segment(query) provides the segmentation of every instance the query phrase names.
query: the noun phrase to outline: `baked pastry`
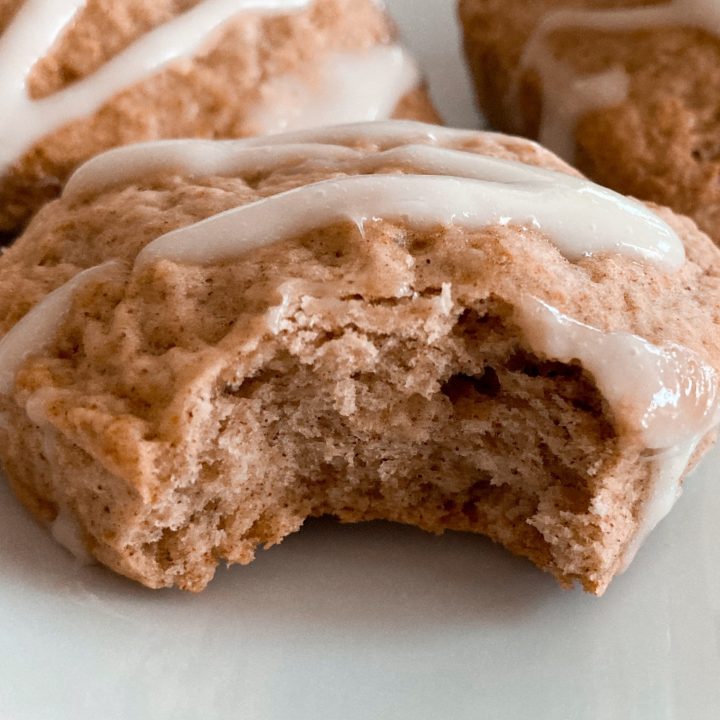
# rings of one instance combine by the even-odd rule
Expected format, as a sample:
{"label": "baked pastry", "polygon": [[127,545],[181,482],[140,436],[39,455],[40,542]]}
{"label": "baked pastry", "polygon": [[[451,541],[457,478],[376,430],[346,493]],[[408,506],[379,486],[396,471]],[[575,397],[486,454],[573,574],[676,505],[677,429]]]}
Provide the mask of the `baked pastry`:
{"label": "baked pastry", "polygon": [[42,203],[56,196],[73,168],[97,153],[112,147],[138,141],[178,137],[231,138],[330,123],[383,119],[392,116],[430,120],[437,117],[421,84],[414,60],[396,43],[394,27],[377,0],[0,0],[0,86],[3,90],[0,129],[0,232],[15,233]]}
{"label": "baked pastry", "polygon": [[691,216],[716,242],[720,242],[720,159],[718,98],[720,94],[720,12],[717,2],[705,0],[535,0],[460,0],[460,13],[465,32],[465,44],[481,107],[494,127],[535,138],[596,181],[624,193],[672,207],[676,211]]}
{"label": "baked pastry", "polygon": [[672,504],[686,472],[710,445],[718,419],[720,251],[688,220],[628,199],[584,180],[546,150],[526,140],[403,121],[333,127],[234,142],[170,141],[115,149],[86,163],[0,260],[0,458],[18,497],[66,543],[79,545],[108,566],[147,585],[203,589],[220,561],[248,563],[259,545],[272,545],[299,528],[308,516],[331,514],[347,522],[381,518],[410,523],[434,532],[452,529],[484,533],[569,584],[600,594]]}

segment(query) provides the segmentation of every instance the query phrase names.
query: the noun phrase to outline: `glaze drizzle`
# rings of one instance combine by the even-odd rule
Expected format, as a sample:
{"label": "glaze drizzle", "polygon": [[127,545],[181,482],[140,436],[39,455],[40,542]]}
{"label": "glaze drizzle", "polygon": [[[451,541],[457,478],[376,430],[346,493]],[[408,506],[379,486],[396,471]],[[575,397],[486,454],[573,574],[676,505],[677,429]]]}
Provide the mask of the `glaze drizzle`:
{"label": "glaze drizzle", "polygon": [[567,9],[549,13],[536,27],[525,46],[519,65],[518,76],[511,93],[511,100],[515,106],[515,124],[519,132],[523,124],[518,105],[519,78],[528,70],[532,69],[539,73],[543,95],[541,121],[538,136],[541,143],[571,163],[574,159],[575,151],[574,131],[579,120],[587,113],[624,102],[630,91],[630,78],[623,67],[615,66],[595,75],[578,75],[565,63],[557,59],[547,45],[547,39],[553,32],[574,28],[580,28],[606,32],[623,32],[672,26],[695,28],[716,36],[720,33],[720,4],[714,0],[674,0],[668,3],[638,7],[597,10]]}
{"label": "glaze drizzle", "polygon": [[[312,0],[205,0],[142,36],[90,75],[57,92],[41,99],[31,99],[27,89],[27,79],[35,63],[45,56],[88,0],[26,0],[5,32],[0,35],[0,85],[3,89],[3,111],[0,115],[0,175],[40,139],[74,121],[90,116],[118,93],[145,79],[175,61],[195,55],[219,28],[239,14],[255,12],[266,14],[296,12],[308,7]],[[289,75],[271,79],[263,90],[266,97],[249,110],[249,124],[260,134],[330,122],[383,119],[390,116],[402,97],[419,84],[419,72],[412,58],[398,45],[382,45],[354,52],[333,52],[318,61],[318,81],[311,86],[305,78]],[[352,89],[344,82],[350,77]]]}
{"label": "glaze drizzle", "polygon": [[[157,239],[141,252],[138,263],[164,257],[180,262],[210,263],[224,260],[250,249],[345,219],[359,225],[376,215],[389,219],[405,218],[414,227],[457,224],[470,230],[493,224],[522,224],[544,231],[568,259],[575,260],[587,255],[613,252],[676,269],[685,261],[684,247],[674,231],[644,205],[576,176],[438,145],[445,140],[462,139],[465,134],[413,123],[368,123],[260,139],[225,141],[218,145],[202,141],[174,141],[118,148],[89,162],[70,179],[64,197],[70,201],[88,192],[143,179],[152,173],[175,172],[189,176],[241,173],[249,168],[269,170],[294,162],[305,168],[314,165],[337,172],[354,172],[353,176],[309,185],[231,210]],[[341,143],[359,141],[388,148],[379,152],[351,150]],[[398,175],[397,168],[412,173]],[[408,137],[420,142],[409,145]]]}
{"label": "glaze drizzle", "polygon": [[117,93],[149,76],[173,61],[193,55],[213,32],[239,13],[257,10],[264,12],[287,12],[307,6],[309,0],[206,0],[142,36],[92,74],[60,91],[39,100],[32,100],[27,91],[27,79],[35,63],[47,54],[69,24],[86,4],[86,0],[26,0],[5,32],[0,35],[0,86],[4,91],[3,111],[0,115],[0,174],[38,140],[70,122],[92,114]]}

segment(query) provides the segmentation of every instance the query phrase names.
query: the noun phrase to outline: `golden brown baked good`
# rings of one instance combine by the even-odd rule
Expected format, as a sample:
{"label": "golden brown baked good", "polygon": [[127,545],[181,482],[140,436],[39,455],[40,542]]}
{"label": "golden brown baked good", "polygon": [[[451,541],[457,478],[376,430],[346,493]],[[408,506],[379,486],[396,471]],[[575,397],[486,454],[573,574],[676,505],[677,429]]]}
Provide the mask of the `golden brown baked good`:
{"label": "golden brown baked good", "polygon": [[624,193],[672,207],[676,211],[691,216],[716,242],[720,242],[720,156],[718,152],[720,77],[720,47],[718,5],[712,0],[513,0],[460,0],[460,14],[465,33],[465,45],[480,105],[493,127],[538,139],[596,181]]}
{"label": "golden brown baked good", "polygon": [[642,538],[670,508],[686,471],[708,447],[717,424],[719,251],[690,221],[618,196],[584,180],[547,151],[526,140],[403,122],[338,127],[231,143],[189,141],[122,148],[98,157],[79,170],[60,199],[43,208],[20,239],[0,257],[0,456],[13,489],[34,514],[66,539],[74,527],[81,546],[106,565],[151,587],[204,588],[219,561],[249,563],[258,544],[272,545],[299,528],[308,516],[330,514],[346,521],[388,518],[437,532],[453,529],[484,533],[557,577],[599,594],[629,561]]}
{"label": "golden brown baked good", "polygon": [[413,59],[396,43],[394,27],[377,0],[0,0],[0,86],[3,90],[0,129],[0,232],[15,233],[42,203],[56,196],[69,174],[79,164],[105,149],[137,141],[179,137],[231,138],[325,123],[383,119],[391,116],[435,120],[436,115],[422,86]]}

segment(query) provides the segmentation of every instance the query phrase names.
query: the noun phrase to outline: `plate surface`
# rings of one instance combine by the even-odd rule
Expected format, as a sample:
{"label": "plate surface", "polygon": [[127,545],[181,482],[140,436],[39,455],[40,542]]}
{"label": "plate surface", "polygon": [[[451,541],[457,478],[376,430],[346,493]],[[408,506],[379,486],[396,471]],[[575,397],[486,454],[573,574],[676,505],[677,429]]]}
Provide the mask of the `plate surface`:
{"label": "plate surface", "polygon": [[[256,720],[354,719],[633,720],[714,720],[720,717],[720,505],[717,478],[720,450],[715,450],[690,479],[685,496],[648,542],[628,572],[616,580],[602,600],[557,588],[553,580],[481,538],[452,534],[437,538],[406,528],[379,523],[345,528],[328,521],[315,522],[247,567],[220,571],[208,590],[198,597],[174,591],[150,592],[97,567],[82,568],[25,515],[2,482],[0,493],[0,720]],[[437,102],[449,123],[469,126],[478,125],[461,61],[452,0],[388,0],[405,37],[427,67]]]}

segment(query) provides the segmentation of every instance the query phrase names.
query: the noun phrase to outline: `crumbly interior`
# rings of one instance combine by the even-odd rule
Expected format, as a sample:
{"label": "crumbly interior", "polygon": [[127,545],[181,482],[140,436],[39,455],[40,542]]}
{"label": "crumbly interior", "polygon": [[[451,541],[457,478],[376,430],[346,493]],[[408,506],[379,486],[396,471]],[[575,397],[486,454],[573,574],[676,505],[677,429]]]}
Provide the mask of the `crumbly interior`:
{"label": "crumbly interior", "polygon": [[[720,167],[720,147],[718,143],[718,99],[720,95],[720,39],[694,27],[657,27],[621,32],[604,32],[596,29],[571,27],[554,32],[548,38],[548,48],[581,77],[622,67],[630,78],[630,92],[626,102],[593,110],[580,119],[574,133],[577,150],[574,164],[584,173],[601,184],[630,195],[672,207],[677,212],[691,216],[716,242],[720,242],[720,187],[716,181]],[[571,9],[603,10],[667,4],[661,0],[520,0],[460,0],[460,13],[465,32],[465,45],[480,105],[494,127],[537,138],[542,111],[541,77],[531,69],[521,74],[517,103],[511,98],[523,49],[532,32],[548,13]]]}
{"label": "crumbly interior", "polygon": [[[184,404],[183,430],[173,442],[151,443],[156,486],[146,504],[95,471],[86,472],[92,458],[51,432],[34,438],[41,446],[18,446],[14,458],[35,457],[55,465],[47,470],[51,495],[74,509],[90,548],[124,572],[154,586],[172,584],[198,591],[212,577],[217,561],[250,562],[258,544],[272,545],[299,528],[308,516],[331,514],[345,521],[384,519],[410,523],[435,533],[450,529],[484,533],[553,573],[565,585],[579,579],[589,591],[601,592],[616,568],[620,550],[636,526],[637,506],[649,479],[650,467],[634,446],[621,451],[609,413],[589,376],[580,367],[542,360],[530,354],[513,324],[509,305],[494,298],[449,312],[442,294],[431,291],[418,298],[369,303],[356,296],[333,300],[308,298],[285,312],[280,331],[241,374],[231,364],[196,387]],[[87,418],[75,418],[85,436],[103,434],[125,456],[130,444],[117,417],[117,428],[105,433],[91,407],[85,407]],[[611,501],[612,528],[591,503],[600,495]],[[59,411],[59,399],[30,418],[43,425]],[[626,466],[621,485],[614,474],[620,464]],[[11,477],[28,477],[27,468],[14,473],[10,463]],[[114,448],[100,448],[100,456],[115,454]]]}
{"label": "crumbly interior", "polygon": [[[43,297],[82,269],[115,257],[121,261],[106,277],[79,290],[53,344],[26,359],[16,376],[13,392],[0,396],[0,459],[19,497],[40,519],[51,523],[60,509],[74,518],[92,555],[110,567],[151,587],[204,588],[220,561],[249,562],[257,546],[278,542],[311,515],[332,514],[346,521],[382,518],[411,523],[434,532],[455,529],[485,533],[568,584],[575,581],[600,594],[616,572],[649,494],[651,470],[641,438],[619,427],[591,377],[581,366],[536,356],[514,322],[514,310],[529,294],[598,329],[633,332],[656,344],[681,343],[716,365],[720,356],[720,252],[691,222],[659,210],[685,241],[689,261],[674,274],[615,254],[568,262],[540,230],[510,224],[473,230],[441,226],[415,230],[402,221],[369,220],[361,227],[343,222],[260,248],[217,265],[178,264],[168,260],[132,267],[137,253],[156,236],[232,207],[337,174],[299,164],[245,177],[158,177],[44,208],[18,242],[0,256],[0,333],[8,330]],[[464,149],[561,169],[563,164],[530,142],[481,135],[460,141]]]}
{"label": "crumbly interior", "polygon": [[[228,415],[205,461],[219,477],[233,476],[239,465],[234,453],[240,439],[249,452],[242,461],[258,479],[235,500],[216,508],[221,526],[246,531],[241,542],[230,543],[242,561],[255,542],[273,542],[300,524],[306,515],[332,514],[346,521],[386,519],[410,523],[436,533],[449,529],[479,531],[543,565],[566,583],[581,577],[589,589],[601,588],[608,568],[607,547],[592,545],[603,535],[590,508],[598,469],[616,462],[613,430],[590,379],[580,369],[540,361],[523,350],[498,304],[490,302],[464,312],[452,323],[430,310],[429,318],[442,326],[443,337],[428,344],[428,337],[402,332],[408,314],[399,302],[393,310],[392,336],[376,330],[372,308],[356,310],[361,326],[332,327],[310,337],[295,349],[284,347],[249,380],[220,387],[212,405]],[[164,535],[157,548],[172,557],[183,532]],[[612,541],[619,543],[634,525],[628,512],[624,524]],[[229,526],[222,514],[233,508]],[[423,302],[438,305],[436,297]]]}

